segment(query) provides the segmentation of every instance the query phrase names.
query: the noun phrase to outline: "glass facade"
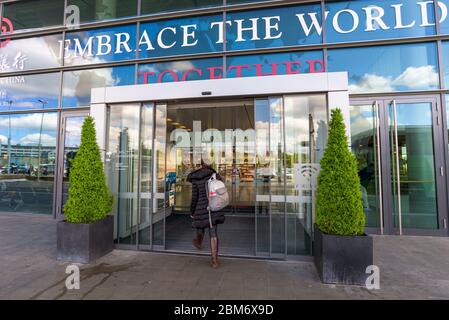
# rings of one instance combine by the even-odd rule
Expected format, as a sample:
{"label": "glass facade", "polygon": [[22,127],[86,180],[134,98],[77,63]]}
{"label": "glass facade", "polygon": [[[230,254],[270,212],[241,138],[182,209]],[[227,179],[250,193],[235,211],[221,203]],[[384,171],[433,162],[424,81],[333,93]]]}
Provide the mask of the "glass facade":
{"label": "glass facade", "polygon": [[[350,100],[369,98],[349,106],[351,148],[358,160],[367,227],[377,229],[386,227],[391,222],[392,228],[436,230],[446,223],[441,216],[447,196],[439,173],[449,168],[449,150],[439,148],[447,138],[446,98],[449,93],[449,0],[431,1],[385,0],[299,1],[227,0],[175,1],[141,0],[120,1],[116,0],[24,0],[0,3],[0,116],[5,125],[1,134],[2,201],[6,211],[28,212],[57,213],[52,197],[42,208],[40,199],[48,199],[54,191],[56,159],[67,158],[56,154],[76,152],[76,142],[56,139],[64,114],[78,110],[88,112],[91,88],[140,84],[262,76],[328,72],[348,72]],[[254,99],[253,128],[256,133],[254,151],[255,224],[258,231],[253,247],[260,254],[305,254],[312,227],[311,204],[305,201],[313,191],[297,191],[292,173],[299,169],[316,170],[326,138],[327,110],[319,108],[326,103],[323,96]],[[116,232],[120,244],[166,246],[166,226],[163,218],[172,197],[166,175],[165,150],[171,143],[165,118],[173,118],[171,106],[163,104],[148,104],[140,106],[127,106],[128,111],[111,110],[109,116],[111,125],[107,158],[111,165],[112,189],[118,197],[115,212],[122,222]],[[79,27],[64,26],[64,21],[75,13],[79,9]],[[388,107],[397,98],[405,95],[419,98],[413,103],[404,102]],[[386,211],[392,212],[391,221],[381,219]],[[10,185],[15,178],[21,181],[20,188]],[[281,175],[265,176],[264,172],[285,172]],[[151,232],[137,227],[141,225],[151,226]],[[396,119],[391,118],[390,110],[396,111]],[[413,147],[418,144],[427,146],[419,150]],[[139,136],[149,136],[148,140],[140,140]]]}

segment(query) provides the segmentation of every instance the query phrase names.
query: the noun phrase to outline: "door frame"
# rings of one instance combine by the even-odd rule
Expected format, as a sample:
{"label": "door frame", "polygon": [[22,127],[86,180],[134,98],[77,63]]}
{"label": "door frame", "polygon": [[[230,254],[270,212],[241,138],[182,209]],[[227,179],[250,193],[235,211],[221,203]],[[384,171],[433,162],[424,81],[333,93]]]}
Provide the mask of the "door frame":
{"label": "door frame", "polygon": [[392,176],[390,155],[391,147],[389,138],[390,128],[388,122],[389,118],[389,107],[392,102],[399,103],[432,103],[432,128],[434,148],[434,169],[436,189],[438,229],[432,230],[428,229],[402,228],[402,235],[408,235],[447,236],[448,202],[446,188],[445,148],[438,148],[439,143],[444,143],[444,133],[442,105],[439,95],[402,95],[400,96],[386,96],[350,98],[350,105],[376,105],[379,117],[380,160],[381,166],[381,200],[382,209],[383,233],[381,228],[366,228],[368,233],[379,234],[396,235],[400,234],[399,229],[394,227],[393,215]]}
{"label": "door frame", "polygon": [[59,220],[63,220],[62,207],[63,188],[64,170],[64,157],[65,145],[66,123],[67,118],[76,117],[85,117],[89,115],[89,110],[72,110],[68,111],[64,111],[60,113],[59,129],[59,133],[57,149],[56,162],[55,182],[54,203],[53,209],[54,211],[53,215],[55,219]]}

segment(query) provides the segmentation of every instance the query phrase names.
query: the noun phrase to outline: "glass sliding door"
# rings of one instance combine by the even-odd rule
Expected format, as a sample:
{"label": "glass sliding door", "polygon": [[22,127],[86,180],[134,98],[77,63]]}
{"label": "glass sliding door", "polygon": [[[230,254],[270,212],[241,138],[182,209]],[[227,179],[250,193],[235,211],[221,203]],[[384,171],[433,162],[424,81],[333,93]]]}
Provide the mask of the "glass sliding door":
{"label": "glass sliding door", "polygon": [[143,246],[147,245],[151,247],[152,243],[152,225],[153,203],[153,150],[153,137],[154,105],[150,103],[142,105],[141,117],[140,140],[140,181],[139,200],[140,204],[139,229],[139,245]]}
{"label": "glass sliding door", "polygon": [[358,165],[358,172],[360,177],[362,198],[364,211],[366,218],[366,228],[373,228],[375,230],[383,228],[381,195],[382,187],[382,178],[380,174],[381,162],[380,146],[379,105],[377,101],[364,101],[357,103],[352,103],[349,108],[350,114],[351,149],[356,157]]}
{"label": "glass sliding door", "polygon": [[311,244],[313,225],[314,203],[318,174],[320,168],[319,164],[324,152],[327,141],[327,134],[328,130],[327,123],[328,116],[326,96],[322,95],[305,96],[301,95],[285,96],[285,124],[286,188],[287,250],[287,255],[303,255],[311,253]]}
{"label": "glass sliding door", "polygon": [[437,97],[405,98],[396,99],[381,99],[369,101],[353,101],[350,108],[351,114],[351,141],[352,149],[358,160],[364,206],[368,230],[375,230],[389,234],[421,234],[438,235],[444,233],[446,214],[446,190],[444,178],[444,157],[441,146],[443,144],[441,112],[437,105]]}
{"label": "glass sliding door", "polygon": [[255,99],[256,146],[256,254],[260,256],[280,257],[281,256],[310,254],[314,213],[314,203],[316,187],[316,181],[319,171],[319,162],[323,154],[327,140],[327,123],[328,115],[326,95],[292,95],[277,98]]}
{"label": "glass sliding door", "polygon": [[118,244],[133,245],[137,245],[138,205],[139,152],[140,104],[127,104],[125,105],[114,105],[109,107],[108,112],[109,125],[108,142],[106,158],[106,170],[109,187],[114,197],[113,213],[115,216],[115,239]]}
{"label": "glass sliding door", "polygon": [[167,216],[171,214],[171,210],[173,202],[173,192],[169,177],[170,177],[166,169],[166,142],[167,120],[167,104],[156,104],[155,109],[154,136],[154,142],[153,181],[153,196],[152,235],[152,242],[153,248],[156,246],[164,250],[165,246],[165,220]]}

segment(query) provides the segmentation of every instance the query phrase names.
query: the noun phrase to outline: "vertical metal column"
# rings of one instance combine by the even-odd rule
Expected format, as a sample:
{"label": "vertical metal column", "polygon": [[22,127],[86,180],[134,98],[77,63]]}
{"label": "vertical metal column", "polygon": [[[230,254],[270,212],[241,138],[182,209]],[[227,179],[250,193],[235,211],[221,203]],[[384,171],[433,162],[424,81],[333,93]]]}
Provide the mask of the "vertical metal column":
{"label": "vertical metal column", "polygon": [[[402,229],[402,213],[401,196],[400,175],[399,152],[398,130],[397,117],[397,107],[395,99],[394,101],[393,99],[392,103],[394,119],[394,149],[392,157],[394,157],[396,161],[396,166],[395,164],[396,172],[396,179],[397,195],[397,199],[398,204],[397,206],[398,210],[398,214],[399,234],[402,235],[403,234]],[[396,155],[393,154],[396,153]]]}
{"label": "vertical metal column", "polygon": [[377,169],[378,173],[377,174],[378,178],[376,182],[378,186],[377,190],[379,194],[378,202],[379,204],[379,213],[380,225],[381,235],[385,234],[384,233],[383,216],[383,199],[382,176],[381,156],[380,135],[380,123],[379,108],[379,104],[376,100],[374,104],[375,114],[375,125],[376,135],[375,139],[376,149],[376,157],[375,157],[377,164]]}

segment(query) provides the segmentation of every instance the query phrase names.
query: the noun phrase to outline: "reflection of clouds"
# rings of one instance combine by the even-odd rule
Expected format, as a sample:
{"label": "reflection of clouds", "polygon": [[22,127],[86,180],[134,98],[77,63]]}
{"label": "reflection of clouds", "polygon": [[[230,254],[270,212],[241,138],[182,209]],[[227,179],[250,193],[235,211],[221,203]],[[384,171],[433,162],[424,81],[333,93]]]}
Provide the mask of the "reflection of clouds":
{"label": "reflection of clouds", "polygon": [[8,138],[6,136],[2,135],[0,135],[0,143],[3,144],[7,144],[8,142]]}
{"label": "reflection of clouds", "polygon": [[175,62],[166,63],[152,64],[148,64],[139,66],[139,72],[151,72],[156,73],[167,70],[171,70],[175,72],[184,72],[195,68],[195,65],[190,61],[173,61]]}
{"label": "reflection of clouds", "polygon": [[351,107],[351,136],[356,137],[359,135],[364,133],[369,130],[369,134],[371,134],[374,127],[374,121],[373,108],[370,106]]}
{"label": "reflection of clouds", "polygon": [[31,38],[15,40],[11,41],[8,45],[0,49],[0,54],[7,54],[12,66],[13,58],[20,52],[27,57],[25,64],[25,69],[38,69],[46,67],[55,67],[59,66],[59,45],[58,40],[62,37],[58,36],[51,36]]}
{"label": "reflection of clouds", "polygon": [[116,86],[120,82],[120,78],[114,77],[112,68],[101,68],[103,69],[88,70],[68,72],[64,73],[64,96],[75,97],[83,103],[89,103],[92,88],[101,87],[112,86]]}
{"label": "reflection of clouds", "polygon": [[411,88],[415,88],[432,87],[438,86],[438,75],[436,71],[434,66],[428,65],[427,66],[417,67],[408,67],[393,83],[393,85],[398,86],[403,86]]}
{"label": "reflection of clouds", "polygon": [[[19,101],[26,98],[35,98],[37,103],[38,97],[42,97],[50,99],[57,99],[59,89],[59,73],[54,73],[52,74],[45,74],[24,76],[25,81],[22,83],[18,83],[14,84],[3,81],[1,83],[1,89],[4,89],[6,92],[5,98],[9,100],[10,99],[14,101],[19,100]],[[20,106],[19,104],[15,104],[16,106]]]}
{"label": "reflection of clouds", "polygon": [[[34,113],[32,114],[11,116],[11,128],[15,130],[22,130],[26,129],[31,130],[40,130],[42,121],[42,130],[55,131],[57,128],[57,114],[53,113],[42,114],[38,113]],[[0,116],[0,129],[9,129],[9,116]]]}
{"label": "reflection of clouds", "polygon": [[376,92],[383,91],[388,92],[396,90],[399,90],[398,87],[405,87],[408,89],[431,88],[438,86],[438,75],[434,66],[426,65],[427,66],[415,67],[409,67],[400,75],[394,79],[390,77],[380,76],[373,74],[364,74],[356,84],[352,84],[349,86],[349,90],[354,93],[361,92]]}
{"label": "reflection of clouds", "polygon": [[28,145],[39,145],[39,141],[43,146],[55,146],[56,144],[56,137],[52,136],[48,134],[44,134],[40,135],[39,133],[35,133],[24,136],[18,142],[13,144]]}

